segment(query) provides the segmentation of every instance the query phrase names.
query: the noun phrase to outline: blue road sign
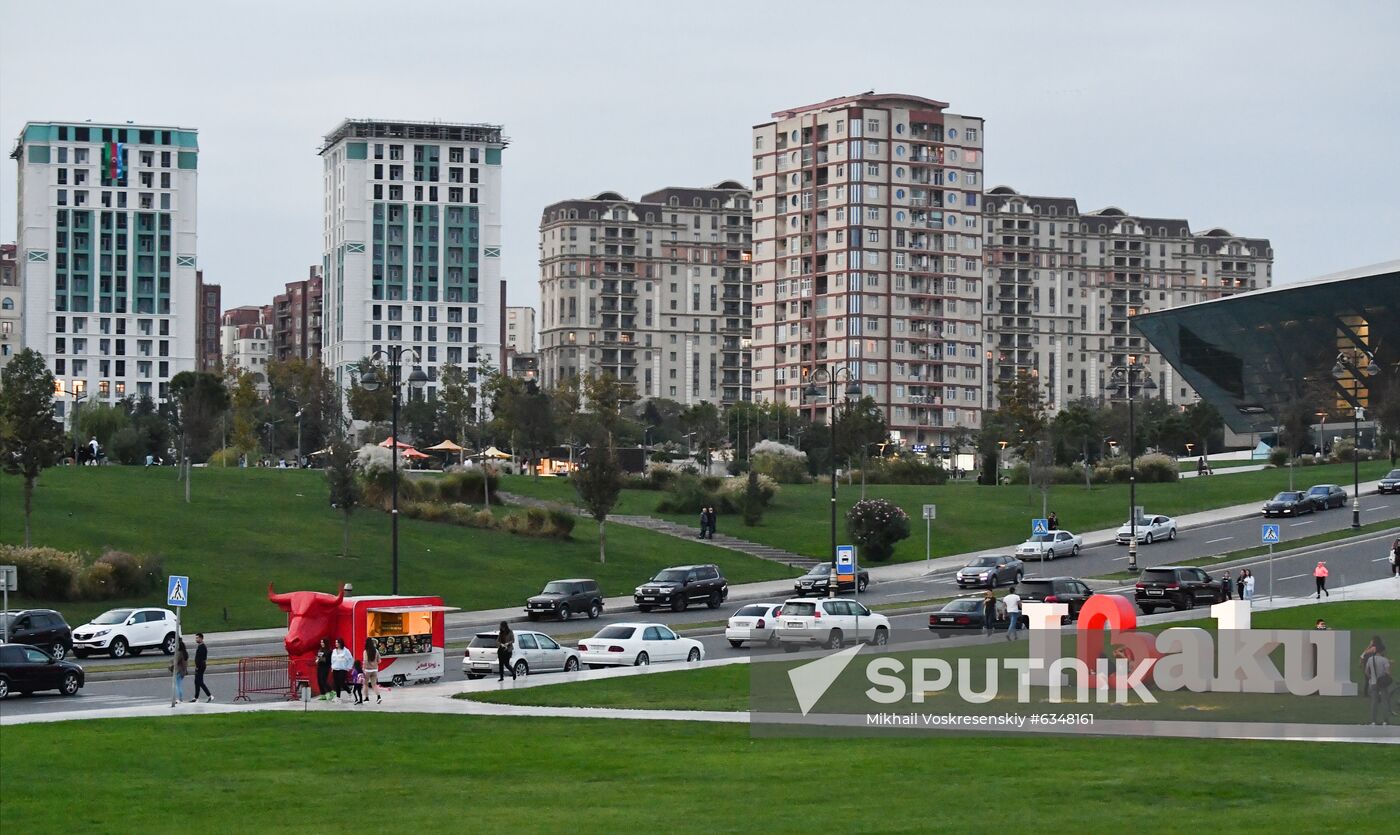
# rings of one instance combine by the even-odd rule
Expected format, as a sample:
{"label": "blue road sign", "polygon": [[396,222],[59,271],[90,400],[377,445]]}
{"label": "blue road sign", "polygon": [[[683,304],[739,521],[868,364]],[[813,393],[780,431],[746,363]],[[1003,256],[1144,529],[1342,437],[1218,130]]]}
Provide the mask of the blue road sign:
{"label": "blue road sign", "polygon": [[846,545],[842,545],[837,547],[837,572],[838,576],[845,575],[853,575],[856,570],[856,550],[854,546]]}
{"label": "blue road sign", "polygon": [[1280,541],[1280,525],[1276,524],[1261,524],[1261,544],[1278,544]]}
{"label": "blue road sign", "polygon": [[1045,518],[1032,518],[1032,535],[1043,535],[1049,533],[1048,520]]}
{"label": "blue road sign", "polygon": [[173,607],[185,607],[188,603],[189,581],[188,576],[171,575],[168,579],[167,598],[167,605]]}

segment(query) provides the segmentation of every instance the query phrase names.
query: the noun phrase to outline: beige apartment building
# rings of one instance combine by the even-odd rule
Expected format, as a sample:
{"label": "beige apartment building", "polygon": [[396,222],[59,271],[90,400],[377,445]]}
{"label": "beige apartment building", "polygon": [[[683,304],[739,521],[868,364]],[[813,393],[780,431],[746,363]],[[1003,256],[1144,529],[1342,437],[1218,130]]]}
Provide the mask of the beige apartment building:
{"label": "beige apartment building", "polygon": [[801,391],[814,369],[852,377],[884,413],[894,439],[911,446],[955,444],[960,433],[979,429],[984,398],[982,357],[983,237],[982,219],[983,119],[947,112],[948,103],[911,95],[864,93],[781,111],[753,129],[754,299],[753,369],[755,397],[803,408],[816,420],[827,420],[826,396],[804,406]]}
{"label": "beige apartment building", "polygon": [[751,327],[751,193],[738,182],[725,181],[708,188],[662,188],[631,202],[615,192],[603,192],[589,199],[562,201],[545,207],[540,226],[539,366],[546,387],[566,378],[606,372],[633,386],[637,398],[663,397],[689,405],[704,401],[723,404],[752,399],[748,340]]}
{"label": "beige apartment building", "polygon": [[1029,196],[1003,186],[989,190],[985,202],[986,305],[985,402],[988,409],[996,407],[996,381],[1012,378],[1023,368],[1043,380],[1045,397],[1052,410],[1081,398],[1116,397],[1110,384],[1113,368],[1134,364],[1149,368],[1158,387],[1154,395],[1183,406],[1196,400],[1196,394],[1129,324],[1130,316],[1271,286],[1273,253],[1269,240],[1241,237],[1219,228],[1193,233],[1187,220],[1132,215],[1114,206],[1082,214],[1074,198]]}
{"label": "beige apartment building", "polygon": [[0,368],[4,367],[12,356],[20,351],[22,343],[22,288],[20,284],[16,244],[0,244]]}

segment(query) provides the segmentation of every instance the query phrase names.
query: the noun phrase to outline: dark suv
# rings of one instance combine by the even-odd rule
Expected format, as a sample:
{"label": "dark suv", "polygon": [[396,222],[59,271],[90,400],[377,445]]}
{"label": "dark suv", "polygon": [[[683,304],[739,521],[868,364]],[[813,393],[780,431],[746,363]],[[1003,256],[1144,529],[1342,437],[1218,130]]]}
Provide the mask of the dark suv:
{"label": "dark suv", "polygon": [[590,618],[596,618],[602,613],[603,601],[596,581],[591,579],[570,579],[549,581],[540,594],[528,598],[525,608],[525,614],[532,621],[544,616],[556,617],[567,621],[572,614],[586,612]]}
{"label": "dark suv", "polygon": [[8,620],[8,634],[10,643],[25,644],[40,647],[57,659],[62,660],[71,652],[73,643],[71,628],[59,612],[49,609],[29,609],[0,613],[0,618]]}
{"label": "dark suv", "polygon": [[641,612],[649,612],[654,608],[668,606],[675,611],[683,611],[692,602],[703,602],[713,609],[719,608],[728,596],[728,584],[717,566],[713,564],[681,566],[664,569],[651,580],[636,589],[633,599]]}
{"label": "dark suv", "polygon": [[1202,569],[1193,567],[1164,566],[1145,569],[1136,585],[1135,594],[1136,603],[1144,613],[1149,614],[1160,608],[1171,606],[1178,610],[1194,608],[1197,604],[1211,604],[1223,601],[1226,597],[1221,581],[1213,579]]}
{"label": "dark suv", "polygon": [[[794,580],[794,593],[801,598],[810,595],[828,596],[830,583],[831,563],[821,562],[812,567],[807,573]],[[869,571],[858,568],[854,582],[837,577],[838,592],[843,593],[854,588],[859,593],[865,593],[870,581]]]}
{"label": "dark suv", "polygon": [[1064,622],[1069,623],[1077,618],[1080,610],[1093,592],[1081,579],[1069,577],[1024,579],[1015,586],[1015,590],[1024,602],[1066,603],[1069,608],[1069,614]]}

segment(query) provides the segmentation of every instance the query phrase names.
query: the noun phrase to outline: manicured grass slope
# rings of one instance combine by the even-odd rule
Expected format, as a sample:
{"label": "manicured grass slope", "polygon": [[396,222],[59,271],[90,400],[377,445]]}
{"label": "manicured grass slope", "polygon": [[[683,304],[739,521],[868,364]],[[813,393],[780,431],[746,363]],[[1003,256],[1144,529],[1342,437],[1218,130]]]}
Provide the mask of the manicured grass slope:
{"label": "manicured grass slope", "polygon": [[[340,558],[342,516],[329,507],[324,475],[312,471],[210,468],[195,470],[191,504],[186,505],[174,470],[114,467],[53,469],[44,474],[34,495],[34,544],[95,552],[107,547],[164,556],[167,572],[191,575],[191,604],[185,614],[188,631],[285,626],[285,615],[265,599],[268,581],[275,581],[279,590],[333,590],[340,581],[352,582],[357,594],[390,592],[390,526],[387,514],[366,508],[352,515],[351,559]],[[469,610],[519,605],[550,579],[579,576],[596,577],[606,595],[626,594],[662,567],[687,562],[718,562],[733,583],[788,577],[797,572],[734,552],[619,525],[608,525],[608,563],[598,565],[597,524],[581,518],[570,541],[562,542],[404,519],[400,523],[400,592],[407,594],[439,594],[450,604]],[[22,492],[17,478],[0,476],[0,542],[22,543]],[[162,603],[164,588],[142,600],[93,603],[53,603],[75,625],[117,603]],[[11,605],[41,602],[11,595]]]}
{"label": "manicured grass slope", "polygon": [[[897,545],[893,561],[923,560],[925,551],[922,504],[937,504],[937,520],[932,523],[931,552],[937,556],[1015,545],[1029,534],[1030,520],[1042,514],[1040,490],[1031,491],[1025,486],[980,486],[967,480],[938,486],[867,485],[866,497],[890,499],[903,507],[911,518],[911,536]],[[720,532],[822,558],[829,552],[829,486],[821,484],[785,485],[760,525],[749,528],[733,515],[719,518]],[[1286,468],[1137,486],[1137,502],[1149,512],[1175,516],[1266,499],[1289,486]],[[1051,485],[1047,507],[1057,513],[1062,527],[1075,533],[1118,526],[1128,517],[1129,485],[1097,486],[1087,492],[1082,485]],[[566,478],[507,477],[502,488],[508,491],[563,502],[574,501],[574,491]],[[617,513],[663,516],[684,524],[696,524],[695,514],[660,514],[655,510],[662,494],[652,491],[626,490]],[[1352,469],[1350,463],[1296,468],[1294,478],[1299,490],[1318,483],[1351,483]],[[859,483],[850,485],[838,484],[838,538],[845,541],[844,513],[862,495]],[[1362,463],[1361,480],[1378,478],[1390,469],[1387,461]]]}
{"label": "manicured grass slope", "polygon": [[[743,725],[532,718],[278,713],[160,720],[109,720],[6,727],[0,773],[18,774],[41,762],[58,774],[83,774],[96,762],[119,762],[140,750],[142,766],[66,794],[59,807],[41,782],[16,781],[0,799],[0,831],[163,832],[187,831],[306,832],[372,829],[367,813],[398,830],[597,832],[784,832],[835,831],[1137,831],[1391,831],[1400,809],[1393,783],[1400,761],[1396,748],[1313,744],[1145,739],[949,737],[910,739],[752,739]],[[821,775],[797,766],[825,762]]]}

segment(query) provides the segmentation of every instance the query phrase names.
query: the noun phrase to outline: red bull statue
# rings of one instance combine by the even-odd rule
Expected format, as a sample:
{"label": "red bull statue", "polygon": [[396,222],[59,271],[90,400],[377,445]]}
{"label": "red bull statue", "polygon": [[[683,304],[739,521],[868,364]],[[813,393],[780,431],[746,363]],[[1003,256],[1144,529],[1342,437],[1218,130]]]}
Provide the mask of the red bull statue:
{"label": "red bull statue", "polygon": [[316,673],[316,652],[321,639],[333,640],[340,632],[338,622],[342,612],[341,604],[344,599],[345,589],[342,583],[338,595],[303,591],[280,594],[275,592],[274,585],[269,583],[268,599],[290,615],[284,645],[290,660],[290,673],[293,681],[302,680],[310,682],[314,694],[319,695]]}

